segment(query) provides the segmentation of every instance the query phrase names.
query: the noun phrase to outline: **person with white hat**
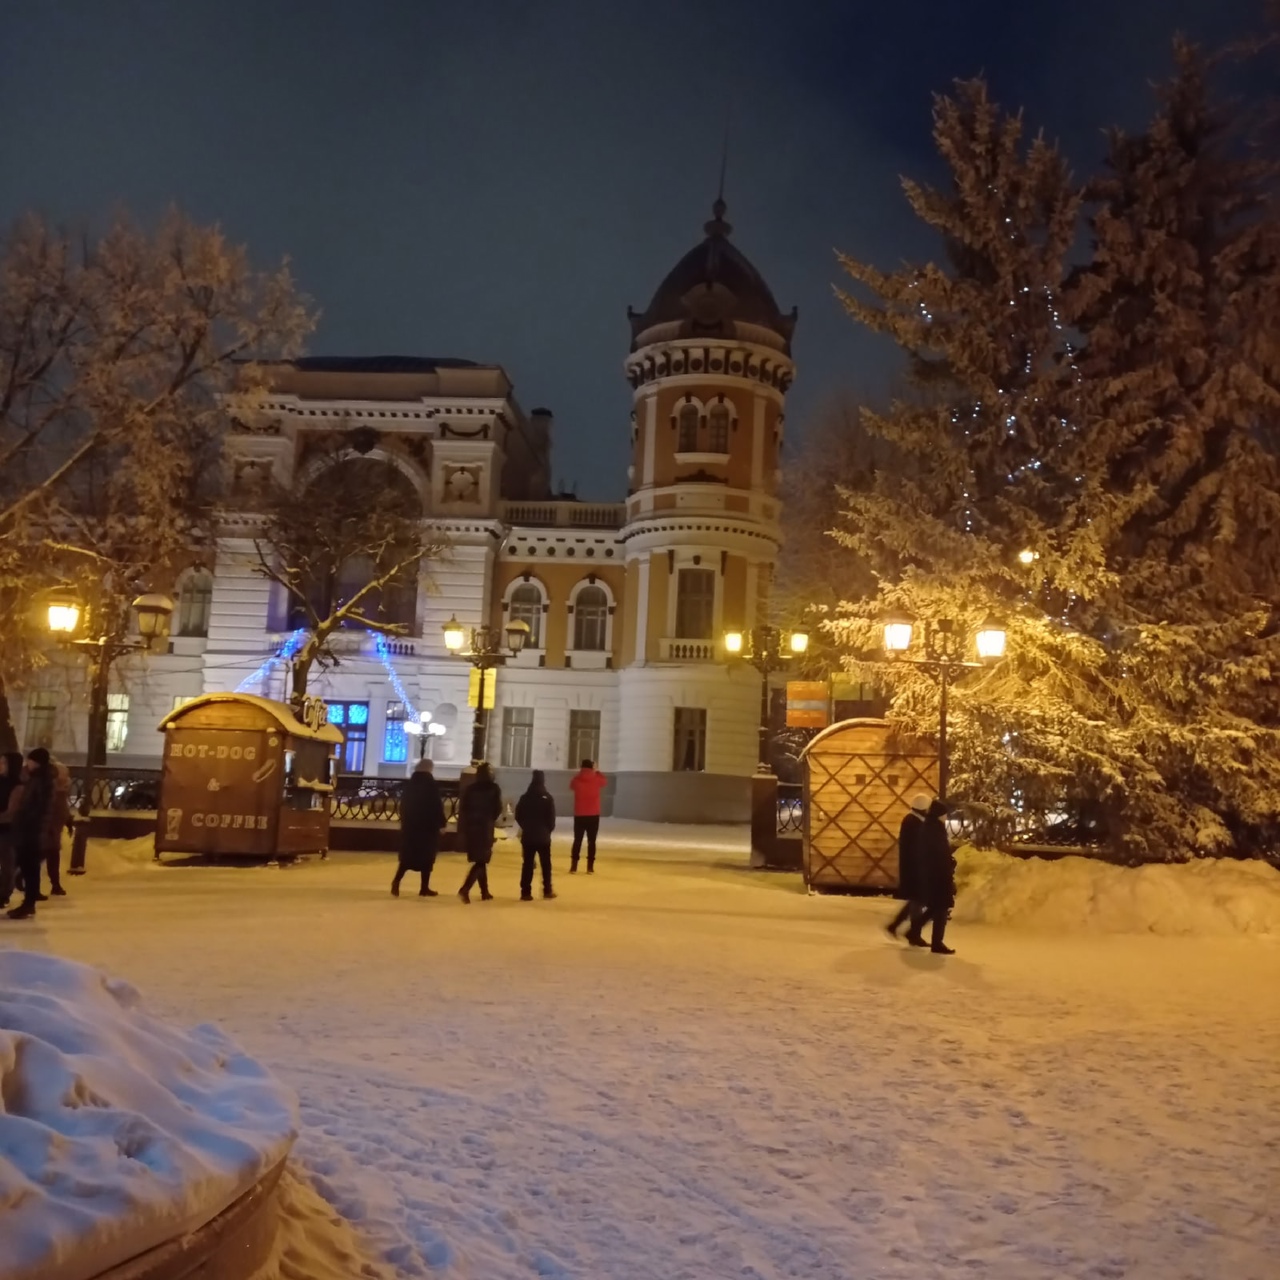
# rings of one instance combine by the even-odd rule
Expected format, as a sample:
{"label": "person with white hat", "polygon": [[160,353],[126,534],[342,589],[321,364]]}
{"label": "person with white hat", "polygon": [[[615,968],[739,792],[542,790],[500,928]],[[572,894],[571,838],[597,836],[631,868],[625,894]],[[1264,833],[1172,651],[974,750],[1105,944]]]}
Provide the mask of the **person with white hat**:
{"label": "person with white hat", "polygon": [[886,932],[896,940],[903,924],[910,920],[912,925],[906,936],[911,945],[926,946],[920,931],[925,915],[925,891],[921,850],[925,819],[932,802],[930,795],[920,793],[911,798],[910,809],[900,825],[898,841],[899,867],[899,896],[904,900],[902,908],[886,927]]}

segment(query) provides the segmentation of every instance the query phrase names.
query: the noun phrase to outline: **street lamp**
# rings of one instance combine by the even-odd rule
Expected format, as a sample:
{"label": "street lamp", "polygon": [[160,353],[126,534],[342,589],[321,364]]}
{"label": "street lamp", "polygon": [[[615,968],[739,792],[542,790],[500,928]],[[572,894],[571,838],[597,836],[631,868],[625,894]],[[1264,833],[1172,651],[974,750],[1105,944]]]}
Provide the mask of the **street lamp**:
{"label": "street lamp", "polygon": [[487,739],[488,711],[486,704],[486,677],[489,670],[505,664],[508,658],[518,655],[526,645],[531,633],[529,624],[521,620],[512,620],[503,628],[504,650],[493,629],[487,625],[471,628],[468,650],[466,629],[453,615],[443,626],[445,648],[451,653],[466,657],[472,667],[479,671],[479,681],[476,714],[474,722],[472,746],[472,764],[477,765],[484,759]]}
{"label": "street lamp", "polygon": [[106,626],[98,637],[77,636],[85,610],[79,597],[72,592],[60,589],[48,597],[47,621],[50,632],[63,644],[87,653],[89,664],[89,715],[85,764],[68,874],[83,874],[95,782],[95,773],[105,754],[110,669],[115,660],[128,653],[150,650],[155,641],[166,636],[175,604],[166,594],[150,593],[137,597],[130,606],[140,639],[129,639],[123,620],[105,611]]}
{"label": "street lamp", "polygon": [[419,740],[419,761],[426,757],[427,740],[430,735],[432,716],[430,712],[422,711],[416,719],[408,720],[405,724],[405,732]]}
{"label": "street lamp", "polygon": [[939,798],[945,802],[949,777],[949,762],[947,737],[949,688],[954,679],[965,670],[992,665],[1003,658],[1006,650],[1007,634],[1004,622],[990,614],[974,632],[974,647],[980,661],[965,658],[965,638],[952,620],[924,621],[921,656],[908,656],[915,627],[915,618],[903,612],[894,612],[885,616],[882,621],[885,651],[890,661],[914,665],[926,671],[938,681],[940,693],[939,710]]}
{"label": "street lamp", "polygon": [[783,669],[794,657],[804,654],[808,647],[808,634],[803,632],[785,632],[773,626],[766,625],[754,628],[748,633],[737,631],[726,632],[723,638],[723,646],[726,654],[734,658],[743,658],[762,675],[757,774],[772,774],[770,755],[771,724],[769,696],[770,692],[769,677],[773,672]]}

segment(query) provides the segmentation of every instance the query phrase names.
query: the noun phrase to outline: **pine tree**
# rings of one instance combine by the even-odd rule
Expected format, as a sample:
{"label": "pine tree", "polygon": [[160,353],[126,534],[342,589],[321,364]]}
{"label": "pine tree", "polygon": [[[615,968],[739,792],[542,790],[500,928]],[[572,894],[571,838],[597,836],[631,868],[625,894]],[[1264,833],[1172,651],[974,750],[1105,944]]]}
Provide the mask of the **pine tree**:
{"label": "pine tree", "polygon": [[[842,542],[872,566],[879,588],[871,599],[848,602],[835,629],[856,660],[874,640],[874,618],[889,604],[971,628],[990,609],[1007,613],[1010,658],[960,687],[953,725],[953,791],[1005,826],[1021,812],[1068,811],[1101,820],[1115,848],[1139,859],[1274,845],[1280,783],[1272,690],[1278,628],[1267,602],[1276,600],[1275,221],[1265,199],[1270,174],[1247,156],[1238,159],[1224,111],[1210,107],[1202,61],[1180,48],[1178,72],[1151,127],[1139,138],[1112,137],[1109,172],[1082,192],[1073,187],[1060,154],[1040,138],[1023,147],[1021,121],[994,108],[980,84],[966,84],[936,106],[935,137],[953,178],[947,193],[906,185],[915,212],[941,234],[950,260],[886,274],[847,259],[843,265],[872,298],[845,296],[850,312],[903,346],[926,401],[866,420],[897,452],[870,484],[848,489]],[[936,726],[936,692],[916,672],[893,668],[893,718],[917,733]],[[1087,198],[1094,245],[1085,265],[1072,269],[1069,260]]]}

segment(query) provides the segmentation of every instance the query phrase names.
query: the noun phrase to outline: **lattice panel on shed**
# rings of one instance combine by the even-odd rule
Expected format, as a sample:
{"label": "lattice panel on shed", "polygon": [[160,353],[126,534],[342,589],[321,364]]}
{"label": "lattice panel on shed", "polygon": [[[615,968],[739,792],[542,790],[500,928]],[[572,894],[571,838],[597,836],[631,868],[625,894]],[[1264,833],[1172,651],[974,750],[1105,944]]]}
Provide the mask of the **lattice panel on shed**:
{"label": "lattice panel on shed", "polygon": [[814,887],[892,889],[898,884],[897,833],[912,796],[922,791],[934,796],[938,785],[938,759],[926,744],[892,739],[885,722],[860,720],[833,727],[811,744],[805,755],[807,800],[804,850],[806,882]]}

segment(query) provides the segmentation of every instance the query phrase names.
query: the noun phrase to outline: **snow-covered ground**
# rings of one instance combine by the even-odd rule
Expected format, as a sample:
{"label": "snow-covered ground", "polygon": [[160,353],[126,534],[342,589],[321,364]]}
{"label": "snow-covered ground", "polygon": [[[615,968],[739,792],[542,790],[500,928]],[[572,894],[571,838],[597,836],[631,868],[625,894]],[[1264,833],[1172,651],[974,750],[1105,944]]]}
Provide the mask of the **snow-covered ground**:
{"label": "snow-covered ground", "polygon": [[[951,959],[892,945],[881,932],[888,901],[804,896],[796,878],[748,872],[741,834],[696,829],[660,846],[644,828],[605,827],[597,875],[568,877],[564,845],[556,845],[558,901],[517,902],[514,845],[503,841],[492,874],[499,901],[463,907],[453,896],[465,866],[455,855],[439,860],[437,900],[388,896],[391,858],[351,854],[287,869],[155,868],[140,854],[70,883],[70,897],[43,907],[34,924],[4,924],[0,942],[58,952],[117,972],[183,1025],[213,1019],[299,1093],[302,1131],[294,1156],[321,1195],[358,1229],[366,1262],[305,1186],[293,1186],[279,1274],[496,1280],[549,1276],[590,1280],[953,1280],[1274,1278],[1280,1250],[1280,938],[1066,933],[956,921]],[[308,1236],[325,1242],[325,1265],[307,1256]]]}
{"label": "snow-covered ground", "polygon": [[127,982],[52,955],[0,949],[0,1275],[18,1280],[84,1280],[209,1222],[285,1158],[295,1135],[292,1101],[287,1091],[216,1028],[205,1025],[187,1033],[147,1015],[137,990]]}

